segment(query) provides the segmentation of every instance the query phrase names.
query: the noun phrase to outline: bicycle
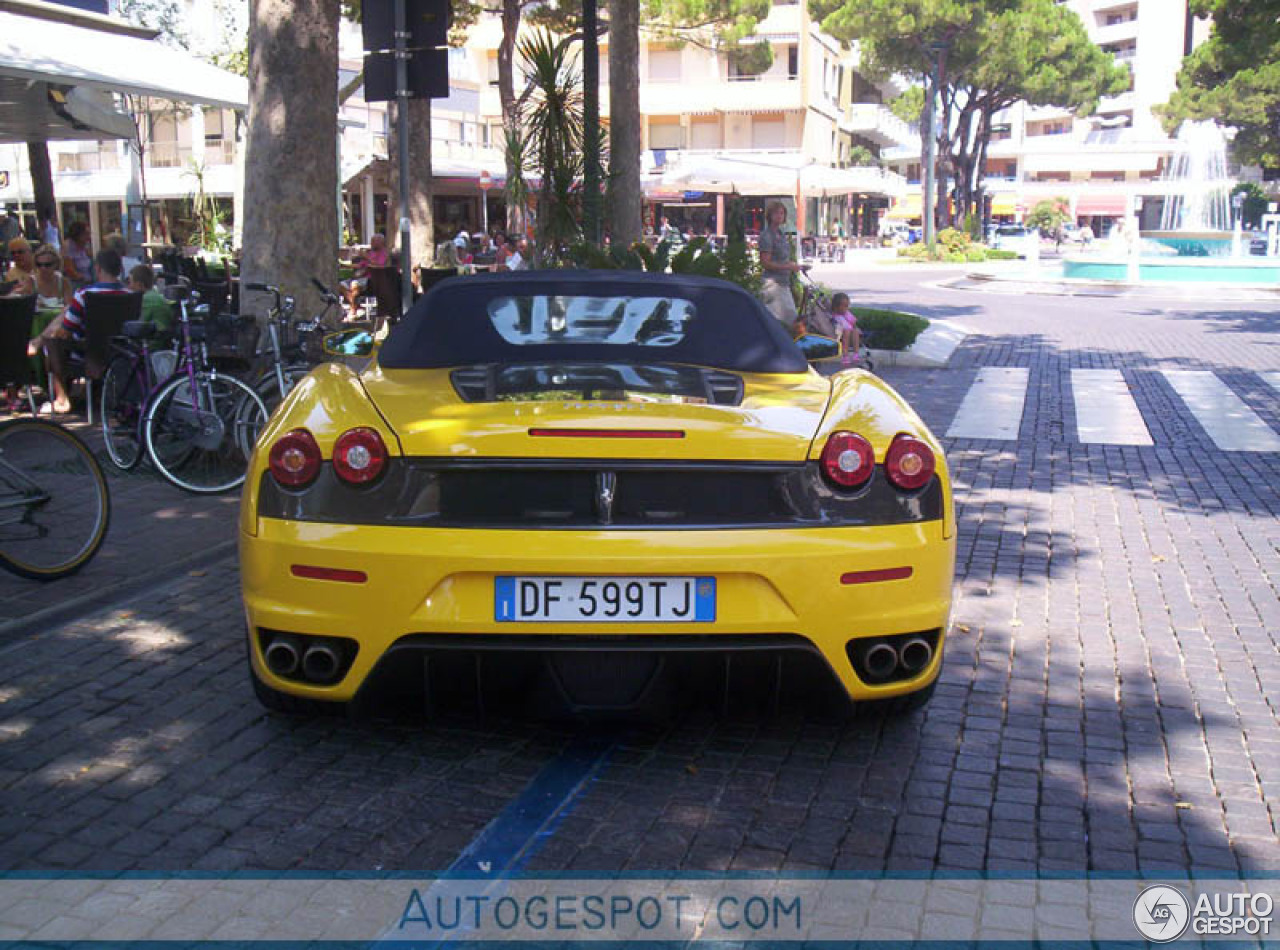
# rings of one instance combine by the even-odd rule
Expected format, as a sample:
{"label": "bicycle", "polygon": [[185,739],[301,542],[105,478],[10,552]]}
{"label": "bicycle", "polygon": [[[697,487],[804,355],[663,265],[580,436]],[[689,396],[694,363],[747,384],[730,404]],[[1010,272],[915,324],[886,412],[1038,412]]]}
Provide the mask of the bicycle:
{"label": "bicycle", "polygon": [[278,287],[260,283],[246,283],[244,290],[271,293],[274,297],[274,304],[270,309],[267,321],[267,345],[256,353],[256,357],[268,357],[269,368],[253,382],[253,388],[262,400],[270,416],[297,383],[311,371],[313,364],[307,357],[307,346],[310,339],[324,330],[324,321],[331,308],[338,304],[338,297],[313,277],[312,282],[319,292],[325,304],[324,310],[311,320],[294,322],[297,301],[291,296],[282,296]]}
{"label": "bicycle", "polygon": [[55,422],[36,419],[17,419],[0,424],[0,566],[20,576],[43,582],[69,576],[93,559],[105,538],[110,518],[110,495],[101,467],[84,442]]}
{"label": "bicycle", "polygon": [[182,341],[180,368],[146,398],[141,426],[149,459],[164,478],[186,491],[205,494],[227,491],[242,485],[250,454],[267,420],[265,404],[247,383],[210,365],[206,341],[208,326],[191,320],[186,300],[179,300],[179,330]]}
{"label": "bicycle", "polygon": [[100,417],[107,455],[112,464],[124,471],[130,471],[138,465],[143,455],[143,439],[141,429],[144,405],[148,397],[157,387],[157,380],[164,381],[176,372],[183,357],[177,352],[167,349],[152,351],[148,343],[158,332],[156,325],[142,321],[127,321],[123,327],[123,335],[112,340],[110,360],[101,380]]}

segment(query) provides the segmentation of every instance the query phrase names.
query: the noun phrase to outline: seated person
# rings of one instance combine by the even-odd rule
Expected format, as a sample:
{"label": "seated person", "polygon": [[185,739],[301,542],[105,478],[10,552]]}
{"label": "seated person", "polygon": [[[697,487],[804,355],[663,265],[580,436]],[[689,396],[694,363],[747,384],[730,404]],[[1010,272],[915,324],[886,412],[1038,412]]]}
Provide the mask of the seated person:
{"label": "seated person", "polygon": [[154,287],[155,281],[154,270],[150,265],[138,264],[129,271],[128,290],[143,293],[141,317],[143,321],[155,324],[161,338],[172,337],[174,320],[173,305]]}
{"label": "seated person", "polygon": [[[50,372],[53,377],[54,401],[42,407],[42,412],[67,413],[71,407],[68,388],[71,372],[71,354],[85,338],[85,299],[88,294],[103,293],[120,294],[129,292],[121,282],[122,263],[119,255],[115,251],[103,249],[94,257],[96,282],[77,290],[63,314],[52,322],[28,347],[28,355],[34,355],[42,346],[45,351]],[[86,372],[93,376],[99,376],[104,367],[85,365]]]}
{"label": "seated person", "polygon": [[861,335],[857,325],[856,315],[850,310],[850,298],[846,293],[840,292],[833,295],[831,305],[831,316],[836,329],[842,339],[844,354],[843,361],[846,365],[858,361],[861,344]]}
{"label": "seated person", "polygon": [[24,237],[17,237],[8,242],[8,249],[13,262],[3,280],[14,285],[5,293],[10,296],[26,296],[35,292],[35,267],[31,244]]}
{"label": "seated person", "polygon": [[353,261],[355,268],[355,276],[350,280],[341,282],[342,293],[351,312],[355,312],[357,308],[356,300],[367,290],[369,269],[386,267],[390,265],[390,259],[384,234],[378,233],[371,237],[369,250],[357,256]]}

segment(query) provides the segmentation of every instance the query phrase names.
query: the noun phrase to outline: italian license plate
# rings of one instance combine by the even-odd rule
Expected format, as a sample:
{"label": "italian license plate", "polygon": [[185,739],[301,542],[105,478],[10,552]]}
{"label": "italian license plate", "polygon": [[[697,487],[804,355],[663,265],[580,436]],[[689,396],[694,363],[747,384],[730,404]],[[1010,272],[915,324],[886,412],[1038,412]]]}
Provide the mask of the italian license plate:
{"label": "italian license plate", "polygon": [[500,576],[495,578],[495,620],[502,622],[714,622],[716,614],[716,586],[714,577],[624,576]]}

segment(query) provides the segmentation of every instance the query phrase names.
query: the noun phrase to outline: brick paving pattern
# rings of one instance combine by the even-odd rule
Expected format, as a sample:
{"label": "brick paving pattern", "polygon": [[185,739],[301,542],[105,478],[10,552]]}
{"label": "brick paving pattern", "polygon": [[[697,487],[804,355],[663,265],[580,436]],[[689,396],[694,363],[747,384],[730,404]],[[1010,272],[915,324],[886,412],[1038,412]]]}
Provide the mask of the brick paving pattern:
{"label": "brick paving pattern", "polygon": [[[873,714],[844,723],[791,711],[771,719],[723,718],[696,712],[665,728],[618,727],[608,759],[533,857],[529,867],[551,869],[863,869],[1229,871],[1280,867],[1280,454],[1219,453],[1157,370],[1211,369],[1279,432],[1280,398],[1254,371],[1279,368],[1280,308],[1236,306],[1199,315],[1153,303],[1047,298],[1002,299],[915,287],[919,277],[850,275],[858,301],[954,317],[974,331],[947,370],[885,372],[937,431],[944,431],[980,365],[1026,366],[1031,373],[1020,439],[1015,442],[956,440],[949,445],[961,521],[955,609],[941,685],[926,711],[896,718]],[[0,868],[444,868],[571,738],[572,730],[505,721],[295,720],[262,713],[247,685],[233,560],[178,577],[161,591],[0,650]],[[1149,448],[1084,445],[1075,440],[1070,368],[1122,369],[1156,444]]]}

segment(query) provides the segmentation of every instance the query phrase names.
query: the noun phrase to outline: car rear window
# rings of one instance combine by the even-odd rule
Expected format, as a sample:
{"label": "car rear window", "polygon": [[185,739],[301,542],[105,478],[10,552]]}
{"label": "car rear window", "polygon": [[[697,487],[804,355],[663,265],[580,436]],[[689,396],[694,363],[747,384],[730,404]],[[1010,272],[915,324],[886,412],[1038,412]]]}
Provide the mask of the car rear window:
{"label": "car rear window", "polygon": [[808,371],[806,360],[782,325],[748,291],[724,281],[691,276],[617,271],[546,270],[448,278],[433,287],[391,331],[377,355],[382,369],[423,369],[535,363],[682,364],[736,372],[799,373]]}
{"label": "car rear window", "polygon": [[489,318],[504,341],[517,346],[534,346],[544,344],[591,344],[636,345],[647,347],[671,347],[683,340],[698,309],[691,301],[675,297],[647,296],[521,295],[499,297],[490,301],[487,308]]}

